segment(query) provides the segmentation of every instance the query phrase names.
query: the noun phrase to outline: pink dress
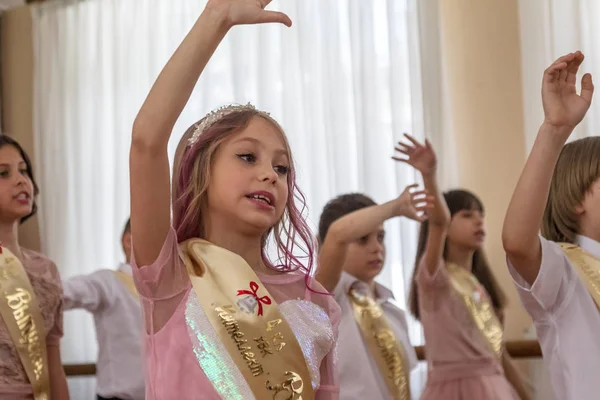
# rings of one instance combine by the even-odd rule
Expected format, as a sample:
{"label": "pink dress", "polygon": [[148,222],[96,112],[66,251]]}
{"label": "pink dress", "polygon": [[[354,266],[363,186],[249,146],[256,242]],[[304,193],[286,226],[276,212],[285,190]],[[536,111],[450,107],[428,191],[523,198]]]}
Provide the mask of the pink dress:
{"label": "pink dress", "polygon": [[425,265],[421,264],[417,276],[417,282],[419,294],[421,320],[424,330],[427,360],[429,369],[427,382],[421,400],[517,400],[518,396],[506,378],[500,361],[490,348],[480,333],[461,299],[456,295],[450,281],[450,277],[441,260],[436,272],[431,276]]}
{"label": "pink dress", "polygon": [[[63,333],[63,307],[61,282],[56,265],[44,255],[22,248],[23,258],[22,262],[37,298],[44,322],[47,347],[58,347]],[[16,400],[33,399],[32,387],[7,329],[0,317],[0,399],[7,400]]]}
{"label": "pink dress", "polygon": [[[148,400],[184,399],[188,400],[215,399],[253,399],[246,382],[218,339],[193,290],[185,267],[179,258],[176,233],[171,229],[157,259],[152,265],[138,268],[133,258],[132,262],[135,284],[140,294],[148,333],[145,338],[146,352],[146,395]],[[316,294],[307,289],[304,275],[297,273],[274,275],[258,274],[259,279],[279,305],[280,310],[292,328],[301,347],[310,372],[317,399],[338,399],[339,393],[334,362],[335,345],[340,314],[339,307],[332,296]],[[313,290],[325,291],[314,279],[310,285]]]}

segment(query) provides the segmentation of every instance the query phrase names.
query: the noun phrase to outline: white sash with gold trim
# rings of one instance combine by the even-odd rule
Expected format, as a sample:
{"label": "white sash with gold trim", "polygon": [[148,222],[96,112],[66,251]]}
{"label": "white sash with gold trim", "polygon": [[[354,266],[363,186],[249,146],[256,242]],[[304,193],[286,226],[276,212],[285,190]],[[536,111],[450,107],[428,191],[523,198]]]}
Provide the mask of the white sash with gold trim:
{"label": "white sash with gold trim", "polygon": [[135,286],[135,284],[132,276],[129,275],[122,271],[114,271],[114,273],[121,282],[125,287],[135,298],[139,298],[139,294]]}
{"label": "white sash with gold trim", "polygon": [[482,336],[490,348],[497,356],[501,356],[503,345],[503,329],[494,309],[485,292],[482,292],[482,286],[475,276],[464,268],[454,264],[448,263],[446,267],[450,276],[450,280],[455,292],[462,301]]}
{"label": "white sash with gold trim", "polygon": [[20,358],[22,364],[32,386],[35,400],[48,400],[50,395],[50,383],[48,369],[45,326],[41,311],[34,291],[28,277],[20,260],[5,247],[0,247],[0,313]]}
{"label": "white sash with gold trim", "polygon": [[[190,239],[180,245],[181,254],[188,270],[195,294],[214,330],[244,378],[257,400],[269,399],[280,400],[313,400],[315,396],[312,385],[311,376],[301,348],[292,330],[281,313],[276,302],[244,259],[236,254],[200,239]],[[253,307],[248,307],[244,300],[250,297],[254,299]]]}
{"label": "white sash with gold trim", "polygon": [[576,245],[568,243],[561,243],[559,244],[571,262],[588,291],[592,297],[597,307],[600,309],[600,260],[596,257],[582,248]]}
{"label": "white sash with gold trim", "polygon": [[371,298],[360,293],[352,288],[348,294],[355,318],[371,355],[375,360],[379,370],[385,381],[393,400],[410,400],[410,374],[405,349],[396,337],[388,322],[380,305]]}

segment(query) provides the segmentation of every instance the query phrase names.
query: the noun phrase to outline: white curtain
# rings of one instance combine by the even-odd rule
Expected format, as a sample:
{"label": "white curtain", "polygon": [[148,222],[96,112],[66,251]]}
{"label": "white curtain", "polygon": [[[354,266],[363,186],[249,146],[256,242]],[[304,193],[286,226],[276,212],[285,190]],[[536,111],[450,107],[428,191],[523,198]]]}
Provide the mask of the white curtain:
{"label": "white curtain", "polygon": [[[216,52],[174,130],[170,148],[171,156],[184,129],[218,105],[251,101],[274,116],[286,130],[298,165],[300,183],[307,197],[310,223],[316,229],[321,209],[330,198],[345,192],[365,192],[381,203],[394,197],[417,178],[411,169],[392,163],[394,141],[400,139],[404,131],[424,139],[425,129],[436,131],[430,136],[439,150],[446,185],[454,184],[452,152],[442,146],[451,138],[445,127],[437,26],[437,2],[406,0],[283,0],[273,2],[273,7],[288,13],[295,24],[290,30],[282,26],[236,27]],[[132,122],[154,79],[202,10],[205,0],[89,0],[54,3],[33,7],[35,51],[35,123],[36,165],[41,187],[40,210],[43,251],[56,261],[64,277],[113,266],[121,259],[119,236],[129,208],[128,152]],[[416,246],[417,225],[393,220],[387,226],[388,263],[380,279],[392,287],[400,305],[404,307]],[[65,362],[94,362],[96,347],[91,319],[80,312],[66,314],[63,353]],[[92,398],[94,381],[71,380],[72,399]],[[411,334],[416,345],[423,342],[420,326],[411,320]],[[420,34],[427,38],[427,46],[419,42]],[[418,398],[420,386],[417,382],[414,398]]]}
{"label": "white curtain", "polygon": [[[587,57],[582,65],[580,77],[586,72],[591,72],[597,82],[600,77],[600,27],[597,23],[600,19],[600,2],[596,0],[519,0],[523,88],[526,147],[529,152],[543,118],[540,90],[543,72],[555,59],[567,53],[581,50]],[[594,101],[586,117],[573,134],[570,140],[599,134],[600,122],[600,102]]]}

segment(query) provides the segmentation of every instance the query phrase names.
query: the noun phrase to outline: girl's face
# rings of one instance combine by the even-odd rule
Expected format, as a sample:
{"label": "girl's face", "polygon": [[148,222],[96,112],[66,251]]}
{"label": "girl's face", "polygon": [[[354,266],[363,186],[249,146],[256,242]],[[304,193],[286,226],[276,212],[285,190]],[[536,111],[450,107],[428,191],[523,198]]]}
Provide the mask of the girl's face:
{"label": "girl's face", "polygon": [[13,223],[28,215],[32,212],[33,204],[33,195],[34,191],[33,184],[29,176],[28,168],[19,151],[13,145],[5,145],[0,150],[0,221],[7,223]]}
{"label": "girl's face", "polygon": [[290,163],[287,147],[280,131],[272,124],[262,117],[253,117],[246,129],[226,139],[219,147],[214,157],[208,190],[208,209],[211,223],[223,224],[253,235],[261,235],[276,224],[282,217],[288,200],[288,178]]}
{"label": "girl's face", "polygon": [[485,236],[484,215],[480,210],[474,209],[464,209],[453,215],[451,221],[448,231],[448,240],[451,244],[474,251],[483,248]]}
{"label": "girl's face", "polygon": [[382,224],[377,230],[362,238],[354,242],[350,243],[347,249],[344,265],[344,270],[358,279],[364,282],[371,282],[382,270],[385,260],[386,251],[384,243],[385,232]]}

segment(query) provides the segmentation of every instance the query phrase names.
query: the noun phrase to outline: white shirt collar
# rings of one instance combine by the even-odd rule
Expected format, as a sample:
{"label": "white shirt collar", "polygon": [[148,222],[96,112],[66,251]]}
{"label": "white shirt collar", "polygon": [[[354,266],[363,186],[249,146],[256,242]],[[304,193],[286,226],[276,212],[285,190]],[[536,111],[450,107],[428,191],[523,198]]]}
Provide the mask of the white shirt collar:
{"label": "white shirt collar", "polygon": [[[346,272],[342,272],[339,284],[343,286],[342,287],[345,293],[349,292],[350,288],[354,287],[356,289],[361,292],[368,292],[367,284]],[[393,300],[394,296],[392,291],[386,287],[376,282],[375,283],[375,293],[376,299],[382,302]]]}
{"label": "white shirt collar", "polygon": [[600,243],[595,240],[583,235],[577,235],[575,240],[575,244],[576,244],[596,257],[600,258]]}
{"label": "white shirt collar", "polygon": [[125,273],[129,275],[132,275],[132,269],[131,265],[124,263],[120,263],[117,269],[118,270]]}

